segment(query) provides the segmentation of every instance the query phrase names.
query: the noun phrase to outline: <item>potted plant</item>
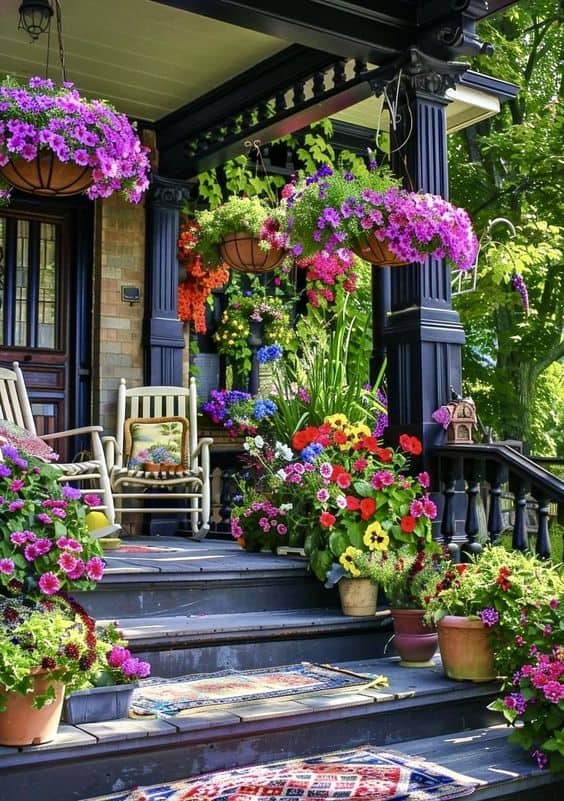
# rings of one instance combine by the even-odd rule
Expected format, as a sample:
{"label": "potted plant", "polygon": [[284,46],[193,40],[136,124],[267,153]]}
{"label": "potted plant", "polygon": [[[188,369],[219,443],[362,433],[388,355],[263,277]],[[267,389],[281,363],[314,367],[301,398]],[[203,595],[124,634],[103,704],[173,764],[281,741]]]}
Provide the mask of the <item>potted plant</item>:
{"label": "potted plant", "polygon": [[323,164],[314,175],[285,186],[282,195],[288,208],[287,228],[289,248],[295,257],[308,257],[320,250],[335,251],[352,250],[363,259],[382,266],[424,261],[426,257],[443,258],[458,270],[470,270],[474,264],[478,248],[478,243],[468,214],[437,195],[403,190],[388,170],[371,162],[370,166],[345,173]]}
{"label": "potted plant", "polygon": [[260,273],[274,269],[282,262],[286,255],[285,245],[286,239],[282,231],[285,214],[284,208],[280,206],[273,208],[259,197],[244,197],[232,196],[227,202],[214,209],[196,212],[196,219],[199,226],[199,236],[198,251],[204,264],[214,266],[225,262],[234,269],[239,271]]}
{"label": "potted plant", "polygon": [[55,736],[59,721],[65,692],[80,684],[82,675],[87,673],[95,659],[94,622],[86,615],[81,615],[61,596],[39,598],[20,595],[12,596],[0,595],[0,744],[18,746],[47,742]]}
{"label": "potted plant", "polygon": [[439,633],[439,646],[447,674],[455,678],[473,678],[465,673],[463,665],[451,664],[452,656],[458,656],[457,646],[450,645],[450,629],[463,634],[464,641],[459,650],[468,657],[477,652],[472,629],[466,628],[468,622],[490,646],[490,672],[487,677],[498,676],[502,681],[501,697],[490,707],[503,713],[510,724],[519,726],[510,737],[530,751],[541,767],[548,765],[556,770],[564,768],[564,742],[562,738],[562,726],[564,722],[564,671],[561,640],[564,623],[562,604],[564,585],[560,566],[552,566],[529,554],[507,550],[500,546],[490,546],[470,564],[448,566],[429,585],[425,601],[428,621],[436,621]]}
{"label": "potted plant", "polygon": [[35,592],[49,597],[61,591],[93,589],[102,578],[104,570],[101,545],[89,535],[86,517],[100,502],[98,495],[82,494],[78,489],[69,485],[61,485],[58,480],[60,473],[55,467],[8,444],[0,445],[0,593]]}
{"label": "potted plant", "polygon": [[396,551],[375,551],[368,555],[360,552],[355,559],[355,566],[370,577],[373,582],[383,589],[390,605],[394,628],[394,647],[401,658],[400,665],[408,667],[427,667],[432,665],[431,659],[438,647],[438,639],[434,624],[425,624],[423,619],[425,612],[422,596],[426,593],[428,581],[438,573],[443,557],[441,548],[436,542],[420,542],[416,552],[408,546],[404,546]]}
{"label": "potted plant", "polygon": [[136,682],[149,676],[151,671],[150,664],[133,656],[127,646],[127,642],[117,628],[116,623],[111,623],[101,629],[96,629],[96,657],[88,672],[84,673],[76,684],[76,689],[65,697],[63,709],[63,720],[74,725],[98,721],[112,720],[127,716]]}
{"label": "potted plant", "polygon": [[290,350],[295,346],[294,337],[289,315],[281,298],[260,293],[255,294],[235,295],[230,298],[229,304],[222,314],[218,328],[214,336],[218,352],[226,357],[232,365],[238,381],[243,381],[251,372],[253,352],[249,343],[249,338],[253,329],[259,328],[261,341],[264,346],[278,345],[281,350]]}
{"label": "potted plant", "polygon": [[58,87],[49,79],[32,77],[24,87],[8,76],[0,86],[0,173],[7,183],[24,191],[47,195],[67,195],[85,191],[89,199],[104,198],[119,190],[129,202],[138,203],[148,186],[149,163],[146,149],[142,146],[134,128],[125,115],[118,113],[103,100],[84,100],[70,82]]}
{"label": "potted plant", "polygon": [[[423,453],[419,439],[405,434],[400,436],[398,449],[382,447],[367,425],[362,423],[351,424],[345,415],[336,414],[327,417],[321,426],[308,426],[292,436],[292,447],[299,455],[303,468],[299,489],[311,500],[315,523],[305,539],[305,549],[313,573],[328,586],[354,575],[354,556],[356,552],[385,551],[407,545],[415,551],[418,542],[431,541],[431,521],[436,515],[436,506],[427,495],[430,479],[427,473],[420,473],[416,478],[409,475],[409,457]],[[287,481],[292,481],[296,467],[290,464],[284,471]]]}

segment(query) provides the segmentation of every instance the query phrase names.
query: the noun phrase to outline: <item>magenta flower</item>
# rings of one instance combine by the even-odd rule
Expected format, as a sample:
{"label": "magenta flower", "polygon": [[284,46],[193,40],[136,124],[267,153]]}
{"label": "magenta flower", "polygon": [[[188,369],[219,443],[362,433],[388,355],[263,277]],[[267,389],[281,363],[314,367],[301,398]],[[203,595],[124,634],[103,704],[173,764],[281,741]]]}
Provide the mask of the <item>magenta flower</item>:
{"label": "magenta flower", "polygon": [[46,595],[53,595],[59,591],[60,587],[60,582],[58,578],[55,574],[51,572],[47,572],[42,575],[38,581],[38,585],[41,591]]}
{"label": "magenta flower", "polygon": [[72,573],[77,567],[77,559],[71,553],[65,552],[59,556],[58,560],[58,564],[63,571],[68,574]]}
{"label": "magenta flower", "polygon": [[86,571],[88,578],[92,580],[99,581],[102,579],[104,573],[105,565],[104,561],[98,557],[92,557],[86,564]]}
{"label": "magenta flower", "polygon": [[15,566],[14,561],[9,558],[0,558],[0,572],[6,575],[10,575],[14,572]]}
{"label": "magenta flower", "polygon": [[113,646],[107,656],[108,664],[112,667],[117,668],[122,666],[123,662],[127,659],[131,657],[130,651],[128,649],[121,646]]}
{"label": "magenta flower", "polygon": [[96,507],[101,505],[101,500],[98,495],[90,494],[86,494],[83,499],[84,503],[90,507]]}

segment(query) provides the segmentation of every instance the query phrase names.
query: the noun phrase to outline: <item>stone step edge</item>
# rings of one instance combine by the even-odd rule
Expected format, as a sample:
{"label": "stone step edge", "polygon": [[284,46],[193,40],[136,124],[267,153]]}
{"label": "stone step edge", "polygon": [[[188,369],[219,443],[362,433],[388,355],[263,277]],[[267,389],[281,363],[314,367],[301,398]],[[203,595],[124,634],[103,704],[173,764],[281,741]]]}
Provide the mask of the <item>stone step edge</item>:
{"label": "stone step edge", "polygon": [[[391,636],[391,617],[388,609],[378,610],[374,616],[364,617],[346,617],[332,610],[303,610],[299,609],[274,612],[245,612],[232,614],[187,616],[183,615],[157,616],[138,618],[123,618],[114,620],[128,641],[138,647],[146,643],[168,645],[188,639],[194,642],[208,642],[219,639],[237,641],[246,640],[250,637],[254,640],[269,640],[274,636],[282,638],[316,636],[320,634],[350,633],[367,630],[379,632],[389,630]],[[97,620],[98,625],[102,626],[110,620]]]}

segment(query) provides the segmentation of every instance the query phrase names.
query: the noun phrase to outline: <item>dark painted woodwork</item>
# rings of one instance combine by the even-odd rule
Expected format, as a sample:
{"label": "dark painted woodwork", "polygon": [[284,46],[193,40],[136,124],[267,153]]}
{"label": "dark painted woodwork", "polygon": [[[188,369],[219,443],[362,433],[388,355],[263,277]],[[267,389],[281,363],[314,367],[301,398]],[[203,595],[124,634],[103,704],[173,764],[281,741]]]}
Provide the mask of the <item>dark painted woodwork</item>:
{"label": "dark painted woodwork", "polygon": [[[450,270],[443,261],[427,258],[424,263],[390,269],[391,299],[391,312],[387,319],[384,336],[388,359],[387,383],[390,426],[386,433],[388,440],[395,443],[400,433],[407,432],[422,439],[427,458],[432,447],[442,442],[445,433],[431,418],[432,412],[450,398],[450,386],[461,391],[461,347],[464,341],[464,333],[457,314],[451,307]],[[448,196],[448,184],[445,91],[464,69],[464,65],[452,66],[429,58],[412,48],[402,67],[401,81],[397,69],[377,71],[371,79],[372,90],[378,95],[386,89],[395,91],[396,81],[400,80],[397,125],[391,133],[393,168],[404,177],[405,186]]]}
{"label": "dark painted woodwork", "polygon": [[438,477],[443,484],[443,489],[444,501],[440,529],[442,541],[450,556],[451,560],[455,563],[460,562],[460,545],[455,541],[456,533],[456,482],[460,478],[462,471],[462,461],[456,457],[452,459],[442,459],[438,471]]}
{"label": "dark painted woodwork", "polygon": [[512,543],[512,548],[523,552],[529,550],[529,544],[527,528],[527,495],[530,490],[530,483],[524,478],[510,475],[509,480],[509,489],[514,495],[514,513],[515,517],[513,530]]}
{"label": "dark painted woodwork", "polygon": [[545,497],[541,495],[537,495],[535,499],[538,505],[537,516],[538,514],[538,526],[535,544],[535,553],[542,559],[549,559],[551,552],[551,545],[549,533],[549,504]]}
{"label": "dark painted woodwork", "polygon": [[489,483],[489,506],[487,526],[489,538],[492,545],[496,544],[504,528],[503,523],[501,505],[502,486],[507,480],[508,472],[506,467],[500,463],[492,462],[486,463],[485,475],[486,479]]}
{"label": "dark painted woodwork", "polygon": [[186,183],[153,175],[148,200],[148,219],[146,289],[146,313],[144,338],[145,342],[145,383],[153,385],[183,385],[182,358],[184,346],[183,325],[177,316],[177,298],[178,276],[177,244],[179,232],[181,207],[190,195],[190,186]]}
{"label": "dark painted woodwork", "polygon": [[465,525],[466,540],[461,546],[461,556],[463,562],[467,562],[482,551],[482,547],[477,538],[480,530],[478,509],[480,488],[480,479],[483,474],[483,467],[481,461],[476,459],[464,460],[463,470],[464,476],[467,485],[466,490],[467,499]]}

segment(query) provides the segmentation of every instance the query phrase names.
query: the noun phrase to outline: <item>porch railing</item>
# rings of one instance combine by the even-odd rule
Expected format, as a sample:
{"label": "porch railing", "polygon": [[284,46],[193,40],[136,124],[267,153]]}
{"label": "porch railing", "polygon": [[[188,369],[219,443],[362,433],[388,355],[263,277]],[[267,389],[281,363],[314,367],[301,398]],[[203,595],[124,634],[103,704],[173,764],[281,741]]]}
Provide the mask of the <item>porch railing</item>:
{"label": "porch railing", "polygon": [[[534,501],[537,521],[534,550],[540,558],[549,559],[551,552],[549,521],[551,504],[555,504],[555,508],[564,511],[564,481],[505,443],[441,446],[432,451],[436,462],[434,473],[441,481],[444,500],[440,525],[440,535],[455,561],[468,559],[470,555],[479,553],[483,547],[480,538],[480,500],[482,488],[487,490],[487,540],[495,545],[506,528],[503,518],[502,497],[506,486],[513,497],[514,515],[512,548],[523,551],[529,550],[529,532],[527,522],[527,509]],[[466,539],[462,542],[457,541],[457,514],[459,510],[461,493],[457,491],[463,481],[465,488],[464,532]]]}

